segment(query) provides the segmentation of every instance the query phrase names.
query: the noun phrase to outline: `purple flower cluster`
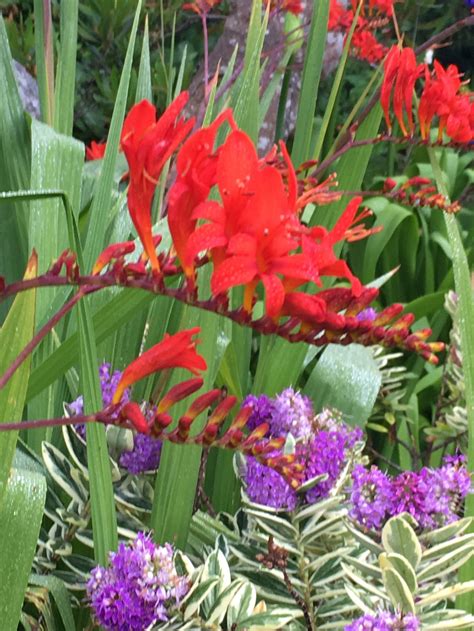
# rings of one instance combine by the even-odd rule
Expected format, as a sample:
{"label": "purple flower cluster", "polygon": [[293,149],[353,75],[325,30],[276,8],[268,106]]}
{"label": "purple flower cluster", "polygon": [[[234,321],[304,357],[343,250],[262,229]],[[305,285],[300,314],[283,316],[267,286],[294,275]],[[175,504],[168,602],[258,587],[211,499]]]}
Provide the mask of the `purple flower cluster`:
{"label": "purple flower cluster", "polygon": [[[338,421],[326,411],[315,417],[310,399],[289,388],[272,399],[264,395],[258,397],[250,396],[244,402],[244,407],[249,405],[254,409],[250,419],[252,429],[263,422],[269,423],[269,434],[273,437],[287,436],[290,432],[298,442],[296,448],[297,458],[305,465],[305,481],[322,475],[327,476],[307,491],[303,500],[307,503],[311,504],[327,496],[341,473],[347,458],[347,454],[362,437],[360,428],[353,429]],[[285,510],[294,510],[300,498],[287,482],[274,470],[259,463],[253,458],[248,458],[244,478],[247,494],[253,502]]]}
{"label": "purple flower cluster", "polygon": [[167,621],[171,610],[177,608],[189,588],[188,579],[178,575],[173,560],[173,550],[172,545],[156,546],[150,538],[143,533],[138,533],[136,538],[130,545],[120,544],[118,551],[109,553],[110,566],[105,568],[98,566],[92,570],[87,586],[87,595],[97,621],[106,631],[143,631],[151,625],[161,621]]}
{"label": "purple flower cluster", "polygon": [[[133,440],[133,449],[122,453],[119,460],[119,464],[130,473],[135,475],[148,471],[153,471],[157,469],[159,464],[162,442],[152,437],[142,434],[135,434]],[[111,365],[108,363],[103,363],[99,368],[99,375],[104,408],[111,404],[113,396],[119,381],[122,375],[121,371],[117,371],[111,372]],[[83,414],[83,397],[79,396],[76,400],[69,404],[70,409],[74,415],[79,415]],[[76,430],[81,437],[85,439],[85,425],[77,425]],[[129,400],[130,392],[127,388],[124,393],[122,400],[124,403]]]}
{"label": "purple flower cluster", "polygon": [[421,628],[418,618],[413,614],[408,614],[402,617],[400,614],[392,614],[388,612],[381,611],[375,616],[366,614],[344,627],[344,631],[417,631]]}
{"label": "purple flower cluster", "polygon": [[356,465],[352,475],[351,503],[350,516],[366,528],[380,530],[390,517],[405,512],[411,514],[422,529],[441,527],[458,519],[459,504],[470,491],[471,481],[462,456],[445,458],[442,466],[438,469],[424,468],[419,472],[407,471],[391,478],[374,466],[369,469]]}

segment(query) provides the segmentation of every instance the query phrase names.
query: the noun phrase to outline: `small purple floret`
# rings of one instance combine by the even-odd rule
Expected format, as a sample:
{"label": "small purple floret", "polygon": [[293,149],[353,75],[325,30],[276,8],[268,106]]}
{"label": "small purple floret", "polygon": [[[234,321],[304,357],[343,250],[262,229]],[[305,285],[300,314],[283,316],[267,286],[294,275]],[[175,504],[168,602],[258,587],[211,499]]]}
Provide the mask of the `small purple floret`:
{"label": "small purple floret", "polygon": [[106,568],[98,566],[92,570],[87,586],[87,595],[97,621],[106,631],[142,631],[151,625],[168,620],[170,611],[177,608],[189,588],[188,579],[178,575],[173,560],[174,551],[171,545],[158,546],[154,544],[150,537],[140,532],[134,541],[128,545],[121,543],[117,552],[109,553],[110,565]]}
{"label": "small purple floret", "polygon": [[417,631],[421,628],[418,618],[413,614],[409,613],[402,617],[401,614],[392,614],[388,612],[380,611],[374,616],[367,613],[351,623],[352,624],[344,626],[344,631]]}

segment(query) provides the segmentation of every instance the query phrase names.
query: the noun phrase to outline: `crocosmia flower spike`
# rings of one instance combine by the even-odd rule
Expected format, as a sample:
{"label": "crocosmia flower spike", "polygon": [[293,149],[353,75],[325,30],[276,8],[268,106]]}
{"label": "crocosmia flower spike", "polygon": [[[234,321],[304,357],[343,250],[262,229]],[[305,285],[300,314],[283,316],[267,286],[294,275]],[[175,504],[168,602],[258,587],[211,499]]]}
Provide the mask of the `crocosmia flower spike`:
{"label": "crocosmia flower spike", "polygon": [[196,352],[197,341],[192,337],[201,331],[198,327],[192,329],[182,331],[172,336],[167,336],[160,342],[144,353],[130,364],[124,371],[113,396],[112,403],[116,404],[120,402],[124,392],[128,387],[140,380],[160,370],[179,367],[186,369],[195,374],[207,368],[204,358]]}
{"label": "crocosmia flower spike", "polygon": [[128,204],[130,215],[154,271],[159,271],[159,264],[152,236],[151,206],[156,185],[165,163],[191,130],[194,124],[194,118],[187,121],[179,117],[188,100],[188,92],[182,92],[157,120],[156,115],[156,108],[145,99],[134,106],[130,111],[124,122],[121,139],[121,145],[129,165],[130,181],[128,192]]}

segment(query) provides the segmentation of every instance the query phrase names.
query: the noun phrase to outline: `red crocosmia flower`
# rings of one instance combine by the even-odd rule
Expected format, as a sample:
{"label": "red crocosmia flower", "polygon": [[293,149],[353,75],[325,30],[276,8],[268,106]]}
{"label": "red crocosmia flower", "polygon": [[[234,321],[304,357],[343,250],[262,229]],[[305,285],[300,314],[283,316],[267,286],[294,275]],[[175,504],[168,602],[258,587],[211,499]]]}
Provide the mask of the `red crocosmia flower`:
{"label": "red crocosmia flower", "polygon": [[[415,83],[422,74],[425,67],[424,64],[417,65],[414,51],[410,48],[404,48],[400,50],[397,46],[393,46],[387,56],[384,68],[384,78],[381,90],[381,103],[389,131],[391,131],[390,103],[393,96],[393,110],[404,136],[414,133],[415,126],[413,121],[412,104]],[[406,114],[408,122],[408,131],[405,124],[404,113]]]}
{"label": "red crocosmia flower", "polygon": [[194,278],[194,256],[188,257],[186,250],[188,241],[190,236],[195,229],[198,217],[193,216],[194,209],[207,198],[212,187],[216,184],[217,164],[219,150],[214,152],[214,145],[217,133],[221,125],[227,120],[232,129],[236,127],[231,110],[224,110],[210,126],[200,129],[188,138],[179,152],[176,160],[177,178],[169,193],[168,214],[168,223],[174,247],[187,278]]}
{"label": "red crocosmia flower", "polygon": [[[351,227],[360,220],[355,216],[363,198],[355,196],[350,202],[332,230],[329,231],[325,228],[321,226],[316,226],[310,229],[310,234],[302,236],[303,251],[309,256],[314,267],[317,271],[319,276],[329,276],[346,278],[351,282],[353,294],[357,296],[361,294],[362,286],[360,280],[353,275],[346,262],[336,257],[333,250],[334,245],[340,241],[346,239],[351,236],[352,232]],[[317,281],[319,285],[322,281]]]}
{"label": "red crocosmia flower", "polygon": [[92,141],[89,146],[86,147],[86,160],[90,161],[104,158],[106,147],[106,143],[99,143]]}
{"label": "red crocosmia flower", "polygon": [[318,295],[314,295],[298,292],[291,292],[286,295],[281,314],[296,318],[301,321],[301,331],[306,332],[315,328],[320,325],[325,325],[337,330],[344,328],[344,317],[332,311],[328,311],[328,307],[324,299]]}
{"label": "red crocosmia flower", "polygon": [[193,2],[186,3],[182,6],[183,10],[190,10],[200,15],[205,15],[217,5],[222,1],[220,0],[193,0]]}
{"label": "red crocosmia flower", "polygon": [[168,335],[160,342],[144,353],[131,363],[124,371],[118,384],[112,400],[113,405],[119,403],[126,388],[145,377],[150,375],[160,370],[180,367],[188,370],[196,375],[207,368],[204,358],[195,352],[197,341],[191,338],[201,330],[197,327],[192,329],[182,331],[174,335]]}
{"label": "red crocosmia flower", "polygon": [[387,51],[386,47],[379,43],[373,33],[367,30],[357,29],[354,32],[351,44],[354,55],[360,59],[369,63],[376,63],[381,61],[384,57]]}
{"label": "red crocosmia flower", "polygon": [[435,60],[433,72],[425,71],[425,86],[421,96],[418,111],[422,138],[428,139],[432,121],[435,116],[439,116],[439,138],[441,141],[444,130],[453,141],[465,143],[472,141],[474,134],[474,104],[472,98],[472,94],[459,92],[462,85],[461,76],[458,69],[455,65],[451,65],[446,69]]}
{"label": "red crocosmia flower", "polygon": [[237,285],[245,285],[244,309],[251,312],[255,288],[262,281],[266,291],[266,313],[272,317],[277,315],[283,303],[285,291],[281,276],[302,281],[309,280],[315,275],[311,263],[305,254],[291,254],[299,247],[301,226],[296,214],[296,179],[292,168],[286,188],[282,175],[278,169],[259,160],[254,145],[244,132],[237,130],[231,133],[221,149],[217,167],[217,178],[222,204],[212,201],[201,204],[194,213],[195,218],[207,219],[210,223],[200,226],[188,240],[187,255],[192,260],[200,251],[211,250],[215,270],[211,280],[211,289],[214,294],[220,294]]}
{"label": "red crocosmia flower", "polygon": [[283,11],[291,13],[295,15],[299,15],[303,12],[303,8],[301,0],[262,0],[264,5],[266,6],[270,5],[270,12],[277,11]]}
{"label": "red crocosmia flower", "polygon": [[130,183],[128,191],[128,206],[132,220],[154,271],[159,271],[159,264],[152,238],[151,207],[155,188],[164,165],[178,146],[190,132],[194,124],[194,118],[187,121],[179,117],[188,100],[188,92],[182,92],[157,120],[156,109],[150,102],[144,100],[134,106],[130,111],[124,122],[121,139],[121,145],[129,164]]}

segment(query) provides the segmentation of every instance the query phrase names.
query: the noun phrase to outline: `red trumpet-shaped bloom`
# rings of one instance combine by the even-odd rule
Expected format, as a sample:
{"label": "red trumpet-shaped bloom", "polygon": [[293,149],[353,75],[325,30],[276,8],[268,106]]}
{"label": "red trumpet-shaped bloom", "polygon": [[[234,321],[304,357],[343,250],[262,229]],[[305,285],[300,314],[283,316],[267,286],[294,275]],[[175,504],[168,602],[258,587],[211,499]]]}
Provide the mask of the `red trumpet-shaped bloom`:
{"label": "red trumpet-shaped bloom", "polygon": [[[309,235],[303,235],[302,239],[303,243],[303,250],[309,257],[319,276],[332,276],[345,278],[351,282],[353,294],[357,296],[361,293],[362,286],[359,279],[353,275],[346,262],[341,259],[338,259],[334,253],[334,245],[343,240],[351,237],[353,230],[352,226],[360,220],[356,216],[362,197],[356,197],[350,201],[345,210],[335,225],[333,229],[329,231],[325,228],[321,226],[316,226],[310,230]],[[322,284],[319,280],[317,284]]]}
{"label": "red trumpet-shaped bloom", "polygon": [[195,125],[193,119],[187,121],[179,117],[188,100],[188,93],[182,92],[157,120],[156,109],[150,102],[143,100],[132,108],[124,122],[121,139],[121,145],[129,165],[130,183],[128,191],[128,206],[133,223],[154,270],[159,271],[159,264],[152,238],[151,206],[155,189],[162,170],[166,162]]}
{"label": "red trumpet-shaped bloom", "polygon": [[[392,128],[390,109],[391,101],[393,105],[393,110],[404,135],[413,134],[415,129],[412,108],[414,89],[417,79],[422,75],[424,64],[417,65],[414,51],[410,48],[401,49],[393,45],[387,56],[384,68],[384,78],[381,90],[381,103],[388,128]],[[406,114],[408,125],[407,129],[404,114]]]}
{"label": "red trumpet-shaped bloom", "polygon": [[310,261],[304,254],[295,253],[300,243],[300,233],[302,229],[297,216],[296,195],[296,178],[291,163],[286,187],[281,173],[277,168],[259,160],[252,142],[244,132],[235,129],[221,148],[217,166],[217,181],[222,203],[211,201],[197,207],[193,216],[210,222],[198,228],[190,237],[187,246],[187,256],[190,261],[200,252],[210,250],[213,258],[214,272],[211,281],[211,289],[214,294],[220,294],[237,285],[245,285],[244,309],[250,313],[256,286],[260,281],[265,287],[267,314],[273,317],[277,315],[283,303],[285,291],[282,276],[303,281],[313,279],[314,273]]}
{"label": "red trumpet-shaped bloom", "polygon": [[86,147],[86,160],[90,161],[100,159],[104,157],[106,149],[106,143],[99,143],[92,141],[90,145]]}
{"label": "red trumpet-shaped bloom", "polygon": [[176,160],[177,178],[170,191],[168,207],[168,222],[174,246],[184,272],[188,278],[194,277],[194,256],[187,255],[187,246],[189,238],[196,226],[197,219],[193,214],[196,207],[206,200],[212,187],[216,184],[217,163],[219,152],[214,150],[214,145],[217,133],[221,125],[227,121],[231,127],[235,128],[231,110],[225,110],[210,126],[200,129],[189,138],[183,145]]}
{"label": "red trumpet-shaped bloom", "polygon": [[197,375],[201,371],[207,368],[204,358],[196,352],[197,341],[192,337],[201,331],[197,328],[182,331],[174,335],[167,336],[160,342],[144,353],[131,363],[124,371],[115,391],[112,401],[115,404],[119,403],[126,388],[138,381],[160,370],[172,368],[184,368]]}
{"label": "red trumpet-shaped bloom", "polygon": [[205,15],[217,5],[222,1],[220,0],[193,0],[192,2],[186,3],[182,6],[183,10],[189,10],[193,11],[199,15]]}
{"label": "red trumpet-shaped bloom", "polygon": [[451,65],[446,69],[435,60],[433,72],[425,71],[425,85],[420,100],[418,112],[422,138],[428,139],[432,121],[435,116],[439,116],[439,138],[441,138],[444,130],[454,142],[466,143],[472,141],[474,137],[474,102],[471,93],[461,93],[460,90],[462,85],[461,76],[458,69],[455,65]]}

